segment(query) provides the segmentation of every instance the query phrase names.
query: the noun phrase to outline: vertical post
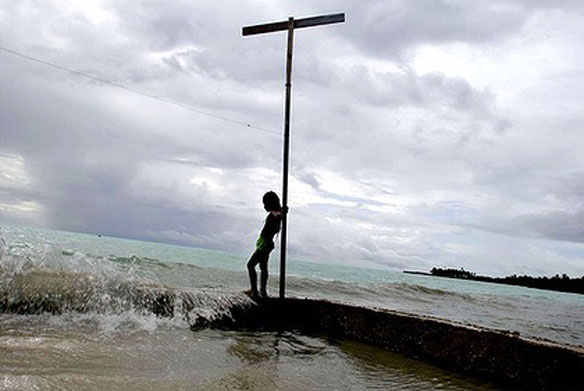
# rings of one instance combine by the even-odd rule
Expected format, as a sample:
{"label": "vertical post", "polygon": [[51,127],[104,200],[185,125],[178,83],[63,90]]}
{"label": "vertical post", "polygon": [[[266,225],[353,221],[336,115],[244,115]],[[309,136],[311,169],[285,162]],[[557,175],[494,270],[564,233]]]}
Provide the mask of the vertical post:
{"label": "vertical post", "polygon": [[285,103],[284,145],[283,148],[283,184],[282,188],[283,210],[282,220],[281,243],[280,277],[279,292],[279,296],[282,300],[285,296],[285,279],[286,257],[287,222],[288,200],[288,181],[289,159],[290,137],[290,123],[291,101],[291,84],[292,68],[293,48],[294,18],[290,17],[288,20],[288,39],[286,65],[286,82],[285,86],[286,90]]}
{"label": "vertical post", "polygon": [[293,39],[294,29],[299,28],[305,28],[315,26],[345,22],[345,13],[339,13],[299,19],[289,17],[288,21],[280,21],[272,23],[243,27],[242,32],[243,36],[245,36],[268,33],[288,30],[288,39],[286,69],[286,82],[284,140],[283,152],[284,156],[283,160],[283,182],[282,197],[283,201],[282,205],[283,209],[282,220],[281,243],[280,282],[279,298],[285,298],[285,278],[286,256],[287,224],[288,200],[288,182],[290,135],[291,90],[292,63],[293,51]]}

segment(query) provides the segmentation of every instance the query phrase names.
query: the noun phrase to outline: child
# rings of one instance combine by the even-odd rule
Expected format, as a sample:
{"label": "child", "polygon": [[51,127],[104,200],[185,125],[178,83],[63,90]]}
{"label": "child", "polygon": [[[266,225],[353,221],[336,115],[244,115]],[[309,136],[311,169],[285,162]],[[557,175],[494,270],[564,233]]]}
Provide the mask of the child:
{"label": "child", "polygon": [[274,248],[273,238],[280,230],[280,224],[282,217],[282,209],[279,198],[275,192],[271,191],[264,194],[263,199],[264,208],[269,213],[266,218],[265,223],[256,242],[255,250],[248,262],[247,265],[251,287],[251,291],[246,291],[253,297],[258,297],[257,282],[257,276],[255,266],[259,263],[261,274],[261,284],[260,293],[263,298],[267,297],[268,263],[270,253]]}

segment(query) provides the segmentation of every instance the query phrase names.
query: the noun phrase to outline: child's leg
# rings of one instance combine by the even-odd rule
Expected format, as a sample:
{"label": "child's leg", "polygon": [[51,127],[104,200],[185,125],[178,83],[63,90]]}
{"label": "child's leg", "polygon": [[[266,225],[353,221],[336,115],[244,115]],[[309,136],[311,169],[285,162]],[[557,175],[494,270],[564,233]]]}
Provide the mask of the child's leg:
{"label": "child's leg", "polygon": [[255,251],[250,258],[247,264],[247,267],[250,281],[251,289],[252,293],[257,294],[257,275],[255,270],[255,266],[260,262],[261,257],[259,252]]}
{"label": "child's leg", "polygon": [[262,296],[267,297],[267,290],[268,272],[268,268],[269,252],[265,252],[265,256],[262,257],[260,261],[261,281],[261,291],[260,291]]}

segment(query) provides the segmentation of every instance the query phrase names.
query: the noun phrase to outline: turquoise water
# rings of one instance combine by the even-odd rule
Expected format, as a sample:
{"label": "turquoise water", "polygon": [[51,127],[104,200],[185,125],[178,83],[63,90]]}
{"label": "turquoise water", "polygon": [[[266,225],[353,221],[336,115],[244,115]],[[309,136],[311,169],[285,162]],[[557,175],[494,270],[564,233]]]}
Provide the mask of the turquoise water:
{"label": "turquoise water", "polygon": [[[245,304],[249,299],[241,292],[249,287],[245,267],[248,255],[81,234],[0,225],[0,295],[9,303],[24,297],[56,297],[64,303],[62,315],[0,313],[0,384],[10,389],[127,389],[130,384],[136,389],[361,389],[369,388],[430,389],[490,389],[490,385],[463,377],[374,348],[344,341],[334,341],[288,333],[231,332],[214,330],[190,331],[196,319],[211,319],[233,304]],[[477,282],[406,274],[396,271],[364,269],[289,259],[286,295],[301,297],[319,298],[362,306],[381,308],[425,315],[473,325],[513,331],[529,337],[545,338],[563,344],[584,345],[584,296],[580,295]],[[174,318],[159,318],[135,307],[128,293],[134,287],[149,289],[163,287],[190,294],[196,304],[191,313],[175,313]],[[269,290],[273,296],[278,292],[278,255],[271,255]]]}
{"label": "turquoise water", "polygon": [[[293,296],[321,298],[364,306],[382,308],[432,316],[482,326],[519,332],[524,335],[549,339],[558,342],[584,346],[584,295],[573,294],[506,285],[407,274],[397,271],[377,270],[309,262],[289,259],[287,269],[287,293]],[[234,292],[249,288],[245,267],[247,255],[195,248],[67,232],[4,226],[0,226],[3,239],[11,253],[27,257],[40,264],[61,268],[68,264],[72,271],[87,271],[100,274],[117,273],[122,269],[125,276],[139,277],[172,287],[217,289]],[[278,249],[271,256],[269,290],[275,295],[278,291]],[[189,266],[198,267],[195,273]]]}
{"label": "turquoise water", "polygon": [[[541,290],[515,286],[406,274],[397,271],[377,270],[309,262],[290,259],[287,268],[287,290],[290,295],[329,299],[358,305],[383,308],[425,315],[493,328],[514,331],[529,336],[545,338],[567,344],[584,345],[584,295]],[[100,269],[108,265],[135,264],[129,272],[156,282],[184,288],[214,288],[237,292],[248,288],[245,270],[246,255],[210,250],[66,232],[4,226],[1,231],[5,241],[15,247],[12,251],[20,252],[47,264],[51,262],[69,262],[79,268],[93,265],[93,272],[104,273]],[[278,258],[276,249],[270,262],[270,288],[274,295],[278,292]],[[189,265],[199,267],[196,273],[185,271]],[[156,264],[173,265],[168,268],[155,267]]]}

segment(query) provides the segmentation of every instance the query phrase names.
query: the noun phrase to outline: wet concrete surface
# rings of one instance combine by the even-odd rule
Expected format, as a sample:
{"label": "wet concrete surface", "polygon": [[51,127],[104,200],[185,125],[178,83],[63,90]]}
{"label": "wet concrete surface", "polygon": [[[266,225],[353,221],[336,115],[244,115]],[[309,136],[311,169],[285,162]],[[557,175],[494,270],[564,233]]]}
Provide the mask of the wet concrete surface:
{"label": "wet concrete surface", "polygon": [[584,348],[557,344],[550,341],[522,337],[517,333],[482,328],[426,317],[384,310],[371,309],[319,300],[289,298],[281,300],[276,298],[258,301],[256,306],[248,309],[234,309],[232,319],[224,319],[215,326],[230,328],[247,328],[271,330],[296,330],[303,333],[325,335],[332,338],[353,340],[370,344],[442,367],[499,384],[503,387],[546,390],[584,390]]}

